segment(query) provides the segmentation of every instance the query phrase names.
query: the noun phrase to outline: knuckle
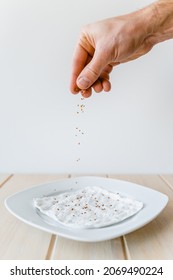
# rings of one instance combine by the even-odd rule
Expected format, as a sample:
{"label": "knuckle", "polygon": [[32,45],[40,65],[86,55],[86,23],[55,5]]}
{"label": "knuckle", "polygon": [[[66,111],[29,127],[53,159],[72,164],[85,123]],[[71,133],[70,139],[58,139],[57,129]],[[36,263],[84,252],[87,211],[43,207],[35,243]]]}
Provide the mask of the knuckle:
{"label": "knuckle", "polygon": [[98,75],[100,74],[98,69],[94,69],[92,66],[88,65],[87,64],[86,69],[89,73],[91,73],[92,76],[96,77],[100,76]]}

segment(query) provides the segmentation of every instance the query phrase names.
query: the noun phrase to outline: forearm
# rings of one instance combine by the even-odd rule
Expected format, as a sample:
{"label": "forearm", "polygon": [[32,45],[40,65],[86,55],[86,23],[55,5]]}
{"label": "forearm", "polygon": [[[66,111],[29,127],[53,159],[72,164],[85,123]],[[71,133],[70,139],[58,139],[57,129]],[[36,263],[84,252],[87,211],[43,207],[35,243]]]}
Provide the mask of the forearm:
{"label": "forearm", "polygon": [[173,0],[160,0],[152,4],[154,13],[153,16],[155,17],[152,35],[153,39],[156,42],[154,43],[159,43],[166,40],[171,39],[173,38]]}
{"label": "forearm", "polygon": [[140,38],[141,42],[145,40],[151,47],[158,43],[162,42],[166,40],[171,39],[173,38],[173,0],[160,0],[154,2],[148,6],[145,7],[131,14],[129,14],[129,23],[127,27],[129,29],[131,25],[132,26],[131,33],[132,34],[136,35],[136,37]]}

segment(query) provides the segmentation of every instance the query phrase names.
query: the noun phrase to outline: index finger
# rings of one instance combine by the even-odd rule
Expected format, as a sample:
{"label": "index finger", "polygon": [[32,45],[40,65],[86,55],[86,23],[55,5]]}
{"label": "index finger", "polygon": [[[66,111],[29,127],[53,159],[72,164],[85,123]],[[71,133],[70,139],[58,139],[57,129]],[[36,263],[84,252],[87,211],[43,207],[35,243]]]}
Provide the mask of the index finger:
{"label": "index finger", "polygon": [[72,61],[72,68],[70,82],[70,91],[75,94],[79,92],[80,90],[77,85],[76,82],[77,79],[79,75],[83,69],[85,67],[88,56],[88,52],[79,44],[78,43],[75,49]]}

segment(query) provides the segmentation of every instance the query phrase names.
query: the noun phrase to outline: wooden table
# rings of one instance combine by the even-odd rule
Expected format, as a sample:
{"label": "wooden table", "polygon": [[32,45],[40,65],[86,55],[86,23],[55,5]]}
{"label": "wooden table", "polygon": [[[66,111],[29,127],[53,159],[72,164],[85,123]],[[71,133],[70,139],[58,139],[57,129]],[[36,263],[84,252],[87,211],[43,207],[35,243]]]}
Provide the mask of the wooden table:
{"label": "wooden table", "polygon": [[115,239],[102,242],[91,243],[85,242],[78,242],[48,233],[30,226],[17,219],[6,210],[4,206],[4,199],[8,196],[27,187],[76,175],[20,175],[0,174],[0,179],[0,259],[5,260],[11,259],[18,260],[42,260],[46,259],[73,260],[77,259],[84,260],[111,260],[115,259],[124,260],[128,259],[145,260],[158,259],[169,260],[173,259],[173,184],[173,175],[102,175],[100,176],[125,180],[146,186],[165,193],[169,198],[168,204],[161,214],[151,222],[142,228],[131,233]]}

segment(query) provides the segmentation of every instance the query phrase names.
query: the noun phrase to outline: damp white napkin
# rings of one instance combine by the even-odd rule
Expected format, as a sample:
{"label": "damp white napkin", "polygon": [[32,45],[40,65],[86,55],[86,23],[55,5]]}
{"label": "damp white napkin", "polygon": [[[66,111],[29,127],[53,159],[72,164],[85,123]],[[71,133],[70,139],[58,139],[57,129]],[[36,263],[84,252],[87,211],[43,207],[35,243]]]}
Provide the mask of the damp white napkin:
{"label": "damp white napkin", "polygon": [[73,191],[66,192],[62,194],[49,196],[45,197],[35,198],[34,201],[34,206],[38,209],[44,214],[56,221],[73,228],[89,228],[98,228],[108,226],[122,221],[135,214],[143,208],[143,202],[123,196],[118,193],[115,193],[96,186],[87,186],[89,187],[82,188],[72,192]]}

